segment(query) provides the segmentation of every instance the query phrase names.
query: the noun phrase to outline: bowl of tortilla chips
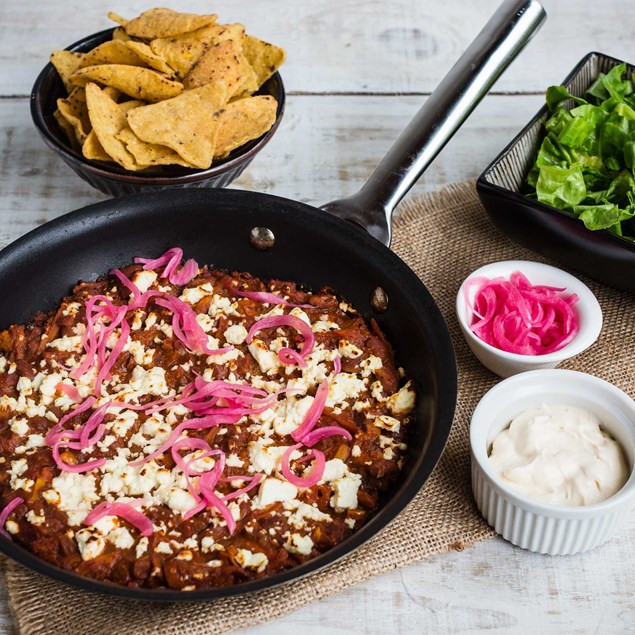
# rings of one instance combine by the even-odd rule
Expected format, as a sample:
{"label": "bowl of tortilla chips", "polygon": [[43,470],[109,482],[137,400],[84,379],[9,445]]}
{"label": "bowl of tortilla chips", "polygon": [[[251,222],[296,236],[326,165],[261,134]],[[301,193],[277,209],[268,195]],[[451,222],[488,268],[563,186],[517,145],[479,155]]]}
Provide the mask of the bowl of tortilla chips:
{"label": "bowl of tortilla chips", "polygon": [[284,112],[285,90],[277,69],[284,60],[285,50],[247,34],[242,24],[219,24],[216,16],[181,13],[167,9],[152,9],[131,20],[108,14],[121,26],[88,36],[63,50],[55,51],[36,81],[31,96],[31,114],[42,139],[83,179],[101,191],[114,196],[177,187],[223,187],[236,179],[275,133]]}

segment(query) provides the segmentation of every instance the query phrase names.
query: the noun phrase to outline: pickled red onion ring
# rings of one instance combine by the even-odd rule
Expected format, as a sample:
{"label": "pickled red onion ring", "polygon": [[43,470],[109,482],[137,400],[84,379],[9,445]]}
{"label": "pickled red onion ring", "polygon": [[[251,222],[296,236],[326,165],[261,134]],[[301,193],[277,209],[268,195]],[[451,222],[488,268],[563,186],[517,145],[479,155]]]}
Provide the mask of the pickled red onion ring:
{"label": "pickled red onion ring", "polygon": [[242,481],[249,481],[249,484],[233,492],[222,497],[225,502],[238,497],[246,493],[260,484],[264,477],[264,473],[259,473],[252,476],[237,475],[218,479],[221,481],[228,482],[241,480]]}
{"label": "pickled red onion ring", "polygon": [[111,503],[107,501],[103,501],[90,512],[84,521],[86,525],[93,525],[106,516],[116,516],[122,518],[139,530],[142,536],[150,536],[153,532],[153,524],[146,516],[134,508],[131,504],[120,502]]}
{"label": "pickled red onion ring", "polygon": [[199,487],[204,501],[207,507],[213,507],[220,513],[226,522],[230,535],[233,534],[236,528],[236,522],[225,502],[218,496],[213,491],[218,479],[218,477],[211,472],[207,472],[199,478]]}
{"label": "pickled red onion ring", "polygon": [[293,452],[302,447],[303,443],[298,443],[286,449],[281,460],[281,471],[286,480],[298,487],[303,488],[311,487],[319,482],[323,476],[326,462],[324,453],[318,450],[312,449],[307,456],[313,455],[314,459],[314,465],[309,476],[305,477],[301,477],[292,472],[290,466],[290,458]]}
{"label": "pickled red onion ring", "polygon": [[[315,342],[315,337],[310,325],[303,320],[293,315],[277,315],[263,318],[255,322],[249,330],[246,340],[247,344],[251,342],[255,333],[263,329],[285,326],[291,327],[298,331],[304,339],[302,347],[299,354],[302,358],[306,358],[313,350]],[[282,348],[280,352],[290,350]],[[279,358],[283,361],[280,355]]]}
{"label": "pickled red onion ring", "polygon": [[189,259],[183,265],[178,273],[173,273],[169,279],[171,283],[177,286],[182,286],[187,284],[198,275],[198,264],[194,259]]}
{"label": "pickled red onion ring", "polygon": [[110,406],[112,402],[107,402],[96,409],[82,427],[79,439],[80,441],[80,449],[84,450],[98,442],[105,431],[105,426],[101,427],[101,432],[98,431],[96,435],[91,439],[90,434],[101,426],[107,410]]}
{"label": "pickled red onion ring", "polygon": [[107,463],[105,458],[96,459],[88,462],[74,465],[65,463],[60,456],[60,447],[70,445],[67,443],[59,441],[52,448],[52,456],[57,466],[62,470],[68,472],[81,473],[96,469],[97,469]]}
{"label": "pickled red onion ring", "polygon": [[278,352],[278,358],[280,362],[284,364],[291,365],[296,364],[303,368],[307,368],[308,364],[307,363],[300,353],[292,349],[286,347],[282,347]]}
{"label": "pickled red onion ring", "polygon": [[7,538],[11,539],[11,535],[9,533],[5,528],[5,525],[9,515],[21,504],[24,503],[24,499],[18,496],[10,501],[2,510],[0,513],[0,533]]}
{"label": "pickled red onion ring", "polygon": [[156,300],[156,304],[172,311],[173,315],[172,325],[174,334],[186,347],[194,352],[201,352],[211,355],[223,354],[235,348],[231,346],[219,349],[210,349],[208,345],[208,336],[198,322],[196,318],[196,314],[190,306],[173,296],[167,295]]}
{"label": "pickled red onion ring", "polygon": [[71,399],[77,403],[79,403],[82,401],[82,397],[78,390],[75,386],[61,382],[55,386],[56,390],[61,392],[67,395]]}
{"label": "pickled red onion ring", "polygon": [[156,450],[150,454],[145,456],[130,463],[130,465],[135,466],[140,465],[158,457],[171,448],[174,443],[178,440],[182,432],[187,429],[204,429],[213,427],[217,425],[229,425],[236,424],[242,417],[242,415],[234,415],[230,416],[219,412],[218,414],[208,415],[193,419],[184,420],[174,428],[167,440]]}
{"label": "pickled red onion ring", "polygon": [[70,438],[78,438],[80,433],[74,430],[66,430],[62,427],[67,421],[91,408],[97,400],[91,396],[86,399],[83,403],[60,419],[58,423],[50,429],[45,438],[45,443],[51,446],[57,443],[62,436],[67,436]]}
{"label": "pickled red onion ring", "polygon": [[270,292],[248,291],[240,290],[232,285],[226,285],[236,295],[264,303],[295,308],[307,308],[314,309],[315,307],[309,304],[294,304],[275,294]]}
{"label": "pickled red onion ring", "polygon": [[338,426],[326,426],[315,430],[314,430],[305,435],[302,439],[302,443],[308,447],[311,447],[323,439],[332,436],[337,435],[345,437],[348,441],[352,441],[352,435],[346,430]]}
{"label": "pickled red onion ring", "polygon": [[[467,304],[474,314],[469,328],[480,339],[490,345],[506,352],[523,355],[542,355],[558,351],[572,341],[579,332],[578,318],[572,308],[578,299],[577,294],[557,295],[566,290],[545,285],[532,285],[525,275],[517,271],[511,274],[508,281],[501,277],[492,279],[476,278],[467,281],[465,291],[468,295]],[[470,303],[469,298],[470,290],[478,287]]]}
{"label": "pickled red onion ring", "polygon": [[169,282],[177,286],[181,286],[186,284],[198,275],[198,264],[195,260],[189,259],[177,272],[177,269],[183,257],[183,252],[181,248],[176,247],[168,250],[161,256],[155,259],[139,258],[134,258],[134,262],[138,264],[143,264],[143,270],[149,270],[164,267],[161,277],[168,278]]}
{"label": "pickled red onion ring", "polygon": [[297,442],[302,440],[313,429],[320,417],[324,409],[328,395],[329,386],[326,380],[320,384],[317,390],[313,401],[307,412],[303,421],[299,427],[291,433],[292,439]]}

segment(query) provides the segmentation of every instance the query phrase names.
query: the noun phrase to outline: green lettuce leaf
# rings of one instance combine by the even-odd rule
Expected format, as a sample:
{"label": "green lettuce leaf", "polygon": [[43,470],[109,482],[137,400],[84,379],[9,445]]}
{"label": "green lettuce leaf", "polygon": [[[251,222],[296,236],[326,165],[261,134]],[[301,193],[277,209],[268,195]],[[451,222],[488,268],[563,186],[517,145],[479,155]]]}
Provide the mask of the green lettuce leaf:
{"label": "green lettuce leaf", "polygon": [[583,98],[573,95],[563,86],[550,86],[545,93],[549,114],[544,123],[545,135],[526,180],[530,188],[530,195],[541,202],[575,213],[588,229],[607,230],[631,239],[635,239],[635,74],[626,73],[626,64],[621,64],[599,75],[586,91]]}

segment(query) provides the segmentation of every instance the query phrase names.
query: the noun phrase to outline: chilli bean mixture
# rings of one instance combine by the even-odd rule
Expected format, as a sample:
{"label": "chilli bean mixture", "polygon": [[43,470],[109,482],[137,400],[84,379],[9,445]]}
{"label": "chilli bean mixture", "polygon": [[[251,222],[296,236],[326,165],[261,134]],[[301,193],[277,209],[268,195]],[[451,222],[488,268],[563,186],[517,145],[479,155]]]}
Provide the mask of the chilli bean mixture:
{"label": "chilli bean mixture", "polygon": [[292,282],[264,282],[245,273],[228,273],[200,267],[193,259],[182,263],[182,250],[174,248],[155,260],[136,258],[135,263],[95,282],[81,282],[54,312],[37,315],[29,325],[15,325],[0,334],[0,531],[48,562],[92,578],[134,587],[192,590],[225,586],[261,578],[300,564],[333,547],[361,527],[377,509],[384,493],[398,477],[416,396],[396,364],[391,348],[374,321],[368,322],[329,290],[308,293]]}

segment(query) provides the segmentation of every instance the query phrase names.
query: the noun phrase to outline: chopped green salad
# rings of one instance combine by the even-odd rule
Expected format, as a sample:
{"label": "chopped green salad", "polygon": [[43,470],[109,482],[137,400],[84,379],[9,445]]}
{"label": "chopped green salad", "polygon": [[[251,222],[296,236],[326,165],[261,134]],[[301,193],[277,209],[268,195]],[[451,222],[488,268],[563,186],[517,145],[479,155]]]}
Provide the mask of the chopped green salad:
{"label": "chopped green salad", "polygon": [[[544,123],[546,134],[527,179],[533,195],[541,202],[574,213],[591,230],[606,229],[635,242],[635,75],[626,74],[626,64],[619,64],[606,74],[602,73],[581,98],[573,96],[562,86],[553,86],[547,89],[546,99],[550,115]],[[567,100],[573,100],[575,106],[569,110],[563,103]]]}

